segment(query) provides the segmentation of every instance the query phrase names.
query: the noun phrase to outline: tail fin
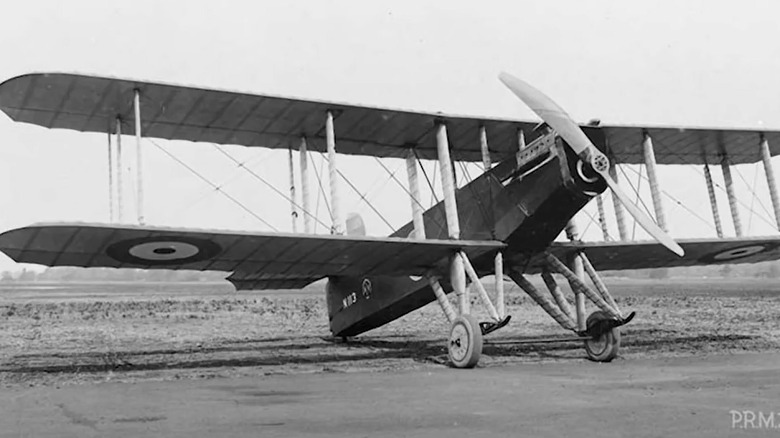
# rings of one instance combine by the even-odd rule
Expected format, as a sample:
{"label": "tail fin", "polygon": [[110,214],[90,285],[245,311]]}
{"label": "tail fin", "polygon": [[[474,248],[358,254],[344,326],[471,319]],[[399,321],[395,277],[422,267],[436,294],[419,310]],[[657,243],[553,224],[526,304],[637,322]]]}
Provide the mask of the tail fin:
{"label": "tail fin", "polygon": [[346,222],[346,231],[347,235],[356,236],[366,236],[366,230],[365,225],[361,216],[357,213],[349,213]]}

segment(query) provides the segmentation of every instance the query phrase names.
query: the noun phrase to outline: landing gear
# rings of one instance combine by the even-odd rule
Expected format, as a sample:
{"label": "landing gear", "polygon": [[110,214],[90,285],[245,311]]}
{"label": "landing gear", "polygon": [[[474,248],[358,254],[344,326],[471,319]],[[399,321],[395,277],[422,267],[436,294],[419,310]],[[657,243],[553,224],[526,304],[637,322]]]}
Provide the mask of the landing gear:
{"label": "landing gear", "polygon": [[450,362],[454,368],[473,368],[478,362],[481,355],[483,344],[482,332],[478,323],[474,317],[468,314],[463,314],[456,317],[453,321],[448,342],[448,354]]}
{"label": "landing gear", "polygon": [[590,360],[598,362],[610,362],[618,355],[620,344],[620,328],[612,323],[615,319],[603,311],[599,310],[592,313],[586,320],[587,332],[591,337],[584,341],[585,349]]}

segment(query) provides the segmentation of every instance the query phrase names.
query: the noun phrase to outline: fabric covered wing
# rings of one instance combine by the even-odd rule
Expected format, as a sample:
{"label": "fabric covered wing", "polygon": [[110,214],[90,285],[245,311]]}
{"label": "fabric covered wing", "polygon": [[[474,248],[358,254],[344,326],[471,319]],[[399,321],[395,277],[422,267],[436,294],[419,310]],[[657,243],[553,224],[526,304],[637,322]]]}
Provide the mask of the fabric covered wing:
{"label": "fabric covered wing", "polygon": [[604,134],[608,154],[618,163],[645,164],[642,145],[645,131],[651,136],[657,164],[705,164],[705,160],[711,164],[719,164],[723,156],[728,156],[730,163],[734,164],[753,163],[761,160],[760,144],[763,138],[767,139],[771,155],[780,154],[780,132],[771,130],[694,128],[634,126],[603,126],[599,128]]}
{"label": "fabric covered wing", "polygon": [[[780,259],[780,235],[770,237],[710,239],[682,239],[677,241],[685,251],[684,257],[678,257],[660,244],[652,241],[642,242],[601,242],[565,243],[555,242],[549,250],[563,261],[577,250],[583,250],[597,270],[620,270],[721,264],[754,263]],[[536,259],[531,271],[538,271],[541,266]]]}
{"label": "fabric covered wing", "polygon": [[[540,122],[473,116],[465,116],[397,110],[232,91],[209,89],[164,83],[61,73],[39,73],[14,77],[0,84],[0,109],[15,121],[30,123],[46,127],[105,133],[112,127],[117,116],[123,121],[123,134],[135,134],[133,103],[135,89],[141,94],[142,135],[149,137],[285,149],[303,135],[308,138],[310,150],[324,151],[324,113],[329,110],[333,112],[337,147],[340,153],[384,157],[405,157],[409,148],[413,146],[420,158],[436,159],[435,121],[445,119],[453,160],[481,161],[479,127],[485,125],[492,158],[498,160],[513,156],[517,149],[517,132],[522,129],[528,142],[537,137],[534,129]],[[780,154],[780,131],[766,130],[603,125],[598,127],[582,126],[597,145],[619,163],[644,163],[642,144],[644,131],[653,137],[656,160],[659,164],[703,164],[705,159],[716,164],[725,153],[733,164],[750,163],[760,160],[760,141],[763,135],[768,141],[771,155]]]}
{"label": "fabric covered wing", "polygon": [[0,250],[17,262],[42,264],[48,266],[112,267],[123,268],[211,270],[233,272],[229,279],[239,286],[250,286],[254,289],[301,287],[324,276],[341,275],[422,275],[431,269],[441,269],[452,252],[461,248],[472,257],[503,247],[501,242],[422,240],[349,236],[253,233],[165,228],[123,225],[65,223],[32,225],[0,234]]}
{"label": "fabric covered wing", "polygon": [[387,109],[231,91],[211,90],[179,85],[62,73],[22,75],[0,83],[0,109],[14,120],[52,128],[62,128],[80,131],[106,133],[119,117],[123,122],[122,133],[135,134],[135,120],[133,104],[135,90],[140,91],[142,134],[148,137],[287,149],[289,144],[297,144],[302,135],[307,137],[309,150],[325,151],[325,111],[333,111],[337,148],[340,153],[386,157],[405,157],[410,146],[414,146],[420,158],[436,159],[435,121],[447,119],[452,159],[468,161],[481,161],[479,126],[486,125],[493,159],[498,160],[512,156],[517,152],[517,131],[523,129],[529,142],[535,135],[532,131],[538,122],[460,116]]}

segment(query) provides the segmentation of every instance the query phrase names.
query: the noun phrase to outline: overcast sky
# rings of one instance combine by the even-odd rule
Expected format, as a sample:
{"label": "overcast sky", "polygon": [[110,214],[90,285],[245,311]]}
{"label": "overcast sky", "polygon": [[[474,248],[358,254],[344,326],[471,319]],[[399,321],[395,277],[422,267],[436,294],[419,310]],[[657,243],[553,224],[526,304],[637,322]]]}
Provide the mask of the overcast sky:
{"label": "overcast sky", "polygon": [[[360,104],[474,115],[536,119],[495,78],[502,69],[515,74],[549,94],[577,120],[599,119],[611,123],[780,129],[780,33],[775,23],[780,7],[772,1],[655,1],[419,2],[312,1],[290,2],[24,1],[4,7],[0,80],[35,71],[81,72]],[[0,114],[0,200],[5,207],[0,218],[2,231],[40,221],[108,221],[106,136],[54,130],[14,123]],[[145,210],[150,224],[263,230],[268,228],[212,189],[148,142],[144,142]],[[154,141],[169,150],[279,229],[290,230],[289,204],[217,152],[211,144]],[[660,172],[663,188],[699,215],[700,219],[666,199],[671,233],[678,237],[711,237],[715,235],[700,168],[664,167]],[[344,171],[393,226],[400,226],[411,217],[404,193],[371,159],[343,157]],[[762,168],[739,165],[735,177],[743,203],[742,222],[750,235],[775,234]],[[229,151],[283,190],[288,190],[286,152],[235,147]],[[343,210],[363,213],[371,235],[389,234],[390,228],[342,184],[345,195]],[[727,235],[734,235],[724,192],[718,198]],[[405,181],[403,161],[387,160],[386,165]],[[126,216],[132,217],[133,195],[128,181]],[[586,237],[599,240],[598,227],[591,225]],[[755,186],[764,208],[752,198],[750,187]],[[3,255],[0,268],[13,267]],[[327,222],[323,200],[319,216]],[[722,179],[719,169],[712,169],[717,182]],[[587,216],[581,216],[580,227],[587,227]]]}

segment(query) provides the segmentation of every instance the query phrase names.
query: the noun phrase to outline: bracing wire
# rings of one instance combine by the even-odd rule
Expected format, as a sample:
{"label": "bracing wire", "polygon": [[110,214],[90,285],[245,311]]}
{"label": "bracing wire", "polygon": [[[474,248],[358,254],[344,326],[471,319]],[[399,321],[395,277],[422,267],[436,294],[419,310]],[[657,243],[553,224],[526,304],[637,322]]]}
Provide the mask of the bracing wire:
{"label": "bracing wire", "polygon": [[[766,215],[771,217],[772,215],[766,207],[761,201],[758,196],[755,190],[757,175],[758,177],[758,172],[754,172],[754,181],[752,186],[748,183],[746,179],[738,168],[734,167],[737,174],[746,186],[747,186],[751,193],[751,205],[749,209],[751,214],[755,214],[755,211],[753,209],[754,202],[758,202],[759,205]],[[755,164],[758,165],[758,163]]]}
{"label": "bracing wire", "polygon": [[424,209],[426,207],[422,205],[419,200],[415,199],[414,198],[408,188],[400,181],[399,181],[395,175],[395,172],[390,171],[390,169],[378,158],[374,156],[375,161],[380,164],[380,165],[385,171],[389,176],[391,178],[399,185],[410,198],[414,200],[414,202]]}
{"label": "bracing wire", "polygon": [[[414,202],[425,210],[427,209],[419,200],[414,198],[408,188],[395,177],[393,172],[392,172],[383,164],[379,158],[375,157],[374,158],[380,165],[390,176],[404,191]],[[445,226],[439,219],[435,219],[438,226],[444,228]],[[424,168],[420,162],[420,167],[427,181],[427,175]],[[433,195],[435,197],[432,186],[430,186],[430,181],[428,181],[430,187]],[[438,202],[438,198],[436,201]]]}
{"label": "bracing wire", "polygon": [[[643,176],[643,172],[644,168],[640,164],[637,177],[636,192],[636,199],[635,204],[640,203],[640,198],[641,184]],[[633,221],[632,234],[632,240],[635,240],[637,225],[637,221]]]}
{"label": "bracing wire", "polygon": [[[687,206],[681,201],[664,190],[662,190],[662,193],[673,202],[678,205],[711,228],[711,229],[715,229],[714,225],[708,220],[704,218],[689,207]],[[631,169],[633,172],[638,173],[635,169]],[[645,176],[642,178],[647,179],[647,177]]]}
{"label": "bracing wire", "polygon": [[[757,196],[755,189],[754,191],[757,182],[758,172],[754,170],[754,177],[752,186],[751,190],[752,194],[750,209],[750,215],[748,219],[748,225],[747,230],[749,235],[752,226],[752,222],[754,214],[753,209]],[[741,173],[739,177],[742,177]]]}
{"label": "bracing wire", "polygon": [[[316,167],[317,166],[313,166],[315,173],[316,178],[318,182],[319,188],[319,192],[322,196],[322,198],[331,219],[333,221],[333,213],[330,207],[327,196],[323,186],[322,181],[320,174],[322,173],[325,161],[324,154],[320,153],[320,167],[319,172]],[[320,221],[317,221],[324,226],[327,231],[330,227]],[[318,203],[317,210],[318,212],[319,200],[320,198],[318,194]]]}
{"label": "bracing wire", "polygon": [[148,140],[159,149],[175,161],[184,167],[214,189],[216,191],[222,193],[225,197],[233,202],[249,214],[274,231],[278,231],[278,229],[258,215],[235,198],[226,192],[219,186],[213,183],[208,179],[174,155],[161,146],[156,142],[150,139]]}
{"label": "bracing wire", "polygon": [[[241,162],[241,164],[236,166],[235,170],[228,177],[218,184],[220,188],[223,188],[245,174],[246,173],[241,172],[241,168],[259,160],[268,154],[269,150],[261,150],[261,152],[256,154],[249,158]],[[201,195],[194,199],[185,206],[181,208],[177,214],[180,214],[189,210],[199,203],[208,198],[212,194],[216,192],[212,191],[206,196]],[[168,216],[169,218],[172,214]]]}
{"label": "bracing wire", "polygon": [[[224,188],[246,174],[240,171],[240,168],[258,160],[267,154],[258,154],[253,157],[242,162],[242,166],[237,166],[235,171],[219,184],[219,187]],[[213,191],[205,196],[201,195],[194,199],[185,206],[181,208],[177,214],[180,214],[187,211],[206,199],[216,191]]]}
{"label": "bracing wire", "polygon": [[[654,217],[650,210],[644,201],[639,194],[640,193],[637,187],[635,187],[628,176],[625,171],[625,166],[621,166],[619,169],[624,178],[628,183],[634,193],[638,195],[639,202],[644,209],[646,214],[652,217]],[[634,168],[630,168],[633,172],[637,172]]]}
{"label": "bracing wire", "polygon": [[[582,236],[586,236],[585,235],[590,228],[594,223],[598,223],[598,219],[595,217],[588,211],[584,208],[579,211],[581,211],[590,219],[581,234]],[[611,239],[611,237],[609,233],[607,233],[607,237]]]}
{"label": "bracing wire", "polygon": [[[682,159],[686,158],[680,154],[674,151],[662,142],[656,142],[655,144],[659,145],[666,150],[668,154]],[[769,225],[774,229],[777,226],[761,215],[755,215],[764,222]],[[713,186],[714,186],[721,190],[721,192],[727,192],[725,188],[718,183],[713,181]],[[737,197],[736,202],[746,208],[748,208],[747,204],[746,204]],[[692,169],[701,176],[703,176],[703,171],[695,167]],[[675,201],[685,209],[690,211],[685,205],[676,200]],[[714,226],[709,223],[709,221],[705,221],[710,227],[714,229]],[[664,194],[673,199],[666,191],[663,191]]]}
{"label": "bracing wire", "polygon": [[[423,174],[430,189],[432,197],[432,205],[434,200],[437,205],[439,201],[436,196],[434,187],[430,178],[429,178],[421,160],[418,155],[416,149],[412,149],[416,160]],[[435,178],[435,172],[436,168],[434,165],[434,173],[433,177]]]}
{"label": "bracing wire", "polygon": [[[335,169],[339,175],[348,185],[375,214],[390,228],[391,232],[395,231],[395,229],[391,223],[380,213],[366,197],[367,193],[365,194],[361,193],[357,187],[348,179],[340,169]],[[390,177],[395,178],[394,173],[390,173]],[[324,161],[328,161],[327,157],[323,157]]]}
{"label": "bracing wire", "polygon": [[307,211],[293,199],[278,189],[272,184],[251,169],[242,165],[240,162],[231,155],[225,151],[216,143],[211,143],[216,149],[229,159],[245,170],[256,179],[263,183],[273,191],[299,209],[304,213],[315,219],[316,222],[320,220],[310,212]]}
{"label": "bracing wire", "polygon": [[433,169],[432,178],[428,182],[429,186],[431,190],[431,203],[438,203],[440,202],[436,194],[435,187],[435,183],[437,175],[436,175],[439,170],[439,162],[433,162]]}

